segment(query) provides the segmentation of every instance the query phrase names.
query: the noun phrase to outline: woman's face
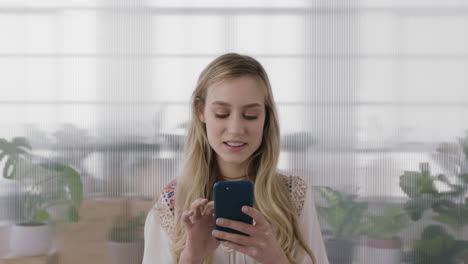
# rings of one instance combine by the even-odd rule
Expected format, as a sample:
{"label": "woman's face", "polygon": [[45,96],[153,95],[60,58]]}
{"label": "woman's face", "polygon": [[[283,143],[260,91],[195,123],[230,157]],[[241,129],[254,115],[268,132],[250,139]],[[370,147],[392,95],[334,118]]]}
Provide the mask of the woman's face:
{"label": "woman's face", "polygon": [[262,142],[263,130],[265,119],[264,93],[265,89],[259,81],[254,77],[246,75],[239,77],[225,80],[215,83],[208,87],[207,92],[204,109],[200,112],[200,120],[206,124],[207,135],[209,143],[217,155],[218,164],[221,168],[226,165],[231,166],[245,166],[248,159],[259,147]]}

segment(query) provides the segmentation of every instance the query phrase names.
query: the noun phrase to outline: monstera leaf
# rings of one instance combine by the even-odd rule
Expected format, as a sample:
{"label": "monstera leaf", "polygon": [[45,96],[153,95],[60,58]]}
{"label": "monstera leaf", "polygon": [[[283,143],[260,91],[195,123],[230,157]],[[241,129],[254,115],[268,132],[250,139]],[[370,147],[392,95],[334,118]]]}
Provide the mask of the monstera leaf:
{"label": "monstera leaf", "polygon": [[22,155],[27,155],[31,149],[30,145],[26,138],[22,137],[15,137],[9,142],[5,139],[0,139],[0,161],[6,159],[3,171],[3,178],[10,179],[14,178],[16,171],[16,166]]}
{"label": "monstera leaf", "polygon": [[67,214],[63,219],[66,221],[75,221],[78,217],[77,212],[83,198],[83,187],[80,175],[75,169],[67,165],[59,163],[37,155],[35,155],[31,152],[31,147],[26,138],[12,138],[11,142],[4,139],[0,139],[0,160],[7,158],[3,172],[3,178],[15,180],[20,184],[21,188],[20,196],[18,200],[21,208],[21,215],[25,223],[31,224],[51,220],[47,210],[54,206],[65,206]]}
{"label": "monstera leaf", "polygon": [[40,166],[45,169],[53,171],[60,176],[56,178],[54,187],[60,187],[55,189],[61,191],[59,197],[62,199],[70,199],[75,206],[79,207],[83,198],[83,187],[80,175],[76,170],[72,168],[59,163],[51,162],[46,163],[41,163]]}

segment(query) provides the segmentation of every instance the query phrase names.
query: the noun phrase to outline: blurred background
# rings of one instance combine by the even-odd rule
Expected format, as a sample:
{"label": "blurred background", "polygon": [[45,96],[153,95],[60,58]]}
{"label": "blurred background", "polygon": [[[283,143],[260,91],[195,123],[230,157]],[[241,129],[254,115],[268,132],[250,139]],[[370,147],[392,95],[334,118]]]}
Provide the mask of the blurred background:
{"label": "blurred background", "polygon": [[182,157],[181,149],[190,112],[189,100],[199,74],[212,59],[226,52],[236,52],[253,56],[263,64],[269,74],[279,111],[282,140],[279,169],[288,174],[300,175],[312,186],[331,264],[398,263],[468,263],[468,206],[465,201],[468,190],[468,2],[461,0],[190,0],[0,0],[0,230],[0,263],[141,263],[142,245],[141,234],[145,216],[161,189],[176,176]]}

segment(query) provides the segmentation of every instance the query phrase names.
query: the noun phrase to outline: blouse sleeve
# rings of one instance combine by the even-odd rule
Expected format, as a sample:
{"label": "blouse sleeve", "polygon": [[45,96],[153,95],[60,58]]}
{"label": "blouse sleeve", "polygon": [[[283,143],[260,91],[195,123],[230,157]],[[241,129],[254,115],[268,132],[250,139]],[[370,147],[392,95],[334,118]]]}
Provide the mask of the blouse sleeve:
{"label": "blouse sleeve", "polygon": [[169,263],[167,264],[175,263],[171,248],[170,249],[171,242],[167,232],[163,229],[157,208],[152,208],[147,216],[144,229],[144,234],[145,244],[144,249],[143,264],[148,264]]}
{"label": "blouse sleeve", "polygon": [[[316,258],[318,264],[329,264],[324,243],[321,232],[316,209],[314,201],[311,187],[307,187],[307,190],[305,194],[304,204],[302,212],[299,219],[302,229],[304,238],[309,245],[312,251]],[[303,264],[310,263],[310,258],[306,258]]]}

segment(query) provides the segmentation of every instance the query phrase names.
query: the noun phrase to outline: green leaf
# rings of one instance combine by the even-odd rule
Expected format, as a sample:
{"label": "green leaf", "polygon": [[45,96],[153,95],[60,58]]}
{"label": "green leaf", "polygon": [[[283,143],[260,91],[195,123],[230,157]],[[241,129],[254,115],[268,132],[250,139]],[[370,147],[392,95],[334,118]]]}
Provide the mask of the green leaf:
{"label": "green leaf", "polygon": [[424,240],[429,240],[439,236],[450,236],[446,230],[441,226],[437,225],[429,225],[431,226],[427,226],[423,231],[421,235],[421,238]]}
{"label": "green leaf", "polygon": [[417,180],[417,190],[421,193],[433,194],[435,195],[438,193],[434,186],[433,181],[433,180],[429,175],[425,175],[425,173],[424,172]]}
{"label": "green leaf", "polygon": [[46,210],[37,210],[34,215],[33,220],[37,222],[44,222],[50,220],[50,216]]}
{"label": "green leaf", "polygon": [[448,225],[453,228],[455,232],[459,232],[459,231],[464,225],[468,224],[468,204],[457,204],[449,200],[440,200],[433,203],[432,210],[440,215],[438,215],[433,217],[433,219],[440,222]]}
{"label": "green leaf", "polygon": [[437,225],[432,225],[425,228],[422,234],[421,239],[414,241],[411,255],[412,263],[424,264],[455,263],[459,263],[458,257],[468,251],[468,242],[466,241],[455,240],[451,235],[447,233],[445,229]]}
{"label": "green leaf", "polygon": [[465,135],[466,136],[462,138],[458,138],[458,143],[462,149],[463,152],[465,156],[465,159],[468,160],[468,130]]}
{"label": "green leaf", "polygon": [[7,179],[13,179],[16,171],[15,163],[13,159],[9,158],[6,162],[4,166],[3,173],[3,177]]}
{"label": "green leaf", "polygon": [[460,225],[457,220],[450,216],[446,215],[436,215],[438,216],[433,216],[433,218],[434,220],[447,225],[456,230],[460,229],[463,225],[460,226]]}
{"label": "green leaf", "polygon": [[26,138],[24,137],[16,137],[12,139],[12,144],[18,148],[24,148],[28,150],[32,150],[32,148],[30,144]]}
{"label": "green leaf", "polygon": [[0,153],[0,161],[1,161],[7,156],[7,152],[3,151],[1,152]]}
{"label": "green leaf", "polygon": [[419,172],[409,171],[405,171],[403,175],[400,176],[399,184],[401,189],[410,197],[414,197],[418,195],[419,194],[415,192],[415,189],[416,181],[419,176]]}
{"label": "green leaf", "polygon": [[361,225],[361,221],[365,212],[367,211],[367,203],[355,202],[357,195],[343,193],[332,189],[329,187],[318,187],[318,190],[322,196],[327,202],[329,206],[328,207],[318,206],[317,210],[320,216],[327,222],[330,231],[336,238],[346,238],[356,236],[362,234],[363,228]]}
{"label": "green leaf", "polygon": [[458,177],[464,182],[462,183],[468,184],[468,173],[462,173],[464,174],[459,174]]}
{"label": "green leaf", "polygon": [[404,208],[405,210],[413,221],[417,221],[417,220],[421,219],[422,216],[425,210],[430,208],[432,204],[432,201],[421,197],[419,198],[415,198],[411,200],[409,200],[405,203]]}
{"label": "green leaf", "polygon": [[0,150],[2,150],[1,157],[0,161],[6,157],[7,160],[3,172],[3,178],[10,179],[14,178],[16,170],[16,165],[21,155],[27,155],[29,150],[31,150],[31,147],[26,138],[19,137],[11,139],[11,143],[4,139],[0,139]]}
{"label": "green leaf", "polygon": [[329,205],[332,205],[337,203],[339,199],[339,195],[338,197],[337,192],[333,191],[330,187],[319,187],[316,189],[318,189],[321,195],[326,201]]}
{"label": "green leaf", "polygon": [[79,207],[80,206],[83,199],[83,187],[80,175],[77,171],[70,167],[66,167],[64,170],[65,178],[65,180],[70,192],[71,199],[75,205],[75,206]]}
{"label": "green leaf", "polygon": [[408,226],[409,219],[407,215],[399,205],[386,205],[383,215],[368,215],[367,223],[368,223],[365,233],[369,236],[374,238],[385,239],[389,239],[394,236],[404,228]]}

